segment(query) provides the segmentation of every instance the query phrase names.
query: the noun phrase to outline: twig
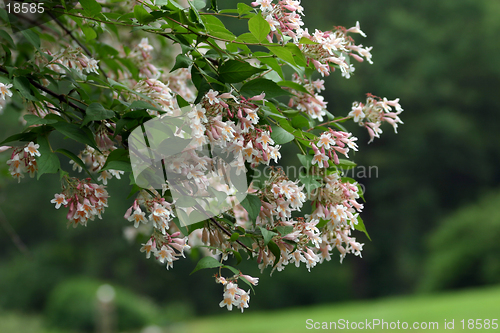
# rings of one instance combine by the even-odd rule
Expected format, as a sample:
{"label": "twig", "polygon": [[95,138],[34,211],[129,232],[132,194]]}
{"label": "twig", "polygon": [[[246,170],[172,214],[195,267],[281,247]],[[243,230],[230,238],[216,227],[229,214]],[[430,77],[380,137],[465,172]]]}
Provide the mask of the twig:
{"label": "twig", "polygon": [[352,118],[351,116],[346,116],[348,117],[341,118],[334,120],[322,123],[317,125],[312,128],[309,129],[305,132],[308,132],[316,128],[317,127],[326,125],[334,123],[345,120]]}
{"label": "twig", "polygon": [[33,256],[32,254],[27,247],[13,228],[8,222],[6,217],[1,208],[0,209],[0,224],[1,224],[3,228],[9,236],[14,244],[19,250],[22,253],[31,260],[33,260]]}

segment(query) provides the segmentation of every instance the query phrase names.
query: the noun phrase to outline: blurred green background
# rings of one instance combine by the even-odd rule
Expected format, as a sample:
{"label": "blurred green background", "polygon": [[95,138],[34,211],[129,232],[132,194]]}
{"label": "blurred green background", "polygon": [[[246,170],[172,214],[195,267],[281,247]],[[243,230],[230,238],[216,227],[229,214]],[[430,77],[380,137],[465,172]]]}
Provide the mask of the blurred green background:
{"label": "blurred green background", "polygon": [[[94,294],[104,282],[113,285],[116,293],[115,314],[118,330],[130,332],[202,332],[238,330],[242,332],[306,332],[306,319],[323,320],[378,318],[388,320],[426,321],[451,319],[460,320],[500,317],[500,241],[500,186],[498,132],[500,80],[500,2],[496,0],[353,0],[345,1],[304,0],[306,28],[328,30],[334,25],[353,26],[357,20],[368,38],[356,37],[357,42],[372,47],[374,64],[357,64],[353,77],[347,81],[334,72],[325,82],[329,111],[336,115],[347,115],[354,100],[363,101],[367,92],[390,99],[400,97],[404,112],[397,136],[387,125],[381,138],[368,145],[368,134],[353,124],[346,125],[359,139],[359,153],[351,157],[362,167],[377,166],[377,177],[357,179],[366,187],[363,218],[373,241],[360,234],[356,236],[365,243],[363,258],[348,256],[342,265],[334,258],[308,272],[304,267],[290,267],[269,277],[268,270],[262,274],[250,263],[243,262],[239,268],[247,274],[261,278],[245,314],[226,313],[217,306],[222,298],[221,286],[214,283],[209,270],[189,275],[195,264],[189,260],[178,260],[173,271],[143,257],[138,244],[129,242],[122,236],[129,223],[122,216],[130,204],[127,185],[114,180],[108,186],[111,197],[103,220],[90,221],[87,228],[67,229],[63,210],[55,211],[50,201],[60,189],[57,176],[45,175],[38,181],[25,179],[19,184],[7,175],[6,154],[0,155],[0,219],[4,221],[0,230],[0,332],[48,332],[95,331],[95,320],[98,309]],[[15,131],[19,114],[9,107],[0,118],[0,140]],[[24,254],[15,246],[9,233],[13,230],[26,246],[28,251]],[[221,8],[234,7],[237,1],[219,0]]]}

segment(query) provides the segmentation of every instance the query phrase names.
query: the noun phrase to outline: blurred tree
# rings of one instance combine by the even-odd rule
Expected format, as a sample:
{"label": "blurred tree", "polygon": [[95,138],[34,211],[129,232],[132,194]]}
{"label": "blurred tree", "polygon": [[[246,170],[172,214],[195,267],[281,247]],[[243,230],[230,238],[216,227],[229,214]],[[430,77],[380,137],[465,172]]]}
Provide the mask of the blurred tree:
{"label": "blurred tree", "polygon": [[428,251],[425,262],[423,278],[419,286],[422,291],[429,291],[459,287],[466,287],[476,285],[496,283],[500,283],[500,245],[497,238],[500,233],[500,192],[486,194],[479,202],[465,206],[442,221],[439,226],[427,239]]}

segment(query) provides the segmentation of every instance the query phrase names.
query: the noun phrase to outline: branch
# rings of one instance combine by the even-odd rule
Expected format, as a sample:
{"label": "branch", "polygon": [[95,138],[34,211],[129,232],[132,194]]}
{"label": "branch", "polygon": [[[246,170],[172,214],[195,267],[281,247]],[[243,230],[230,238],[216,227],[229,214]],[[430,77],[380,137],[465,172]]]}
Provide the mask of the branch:
{"label": "branch", "polygon": [[0,207],[0,223],[4,229],[11,239],[14,244],[19,250],[22,253],[27,257],[32,260],[33,260],[33,256],[32,254],[27,247],[13,228],[8,222],[6,217]]}
{"label": "branch", "polygon": [[[70,101],[67,100],[69,96],[62,94],[58,94],[51,90],[43,86],[37,82],[32,79],[28,78],[27,78],[30,83],[35,87],[56,98],[61,102],[67,103],[68,105],[77,110],[85,114],[86,110]],[[9,73],[6,69],[1,66],[0,67],[0,72],[2,72],[6,74],[10,74]],[[71,98],[83,104],[82,102],[72,97]]]}
{"label": "branch", "polygon": [[352,118],[352,116],[346,116],[348,117],[341,118],[334,120],[322,123],[315,126],[314,127],[307,130],[305,131],[308,132],[314,129],[319,126],[323,126],[334,123],[341,121],[343,121]]}

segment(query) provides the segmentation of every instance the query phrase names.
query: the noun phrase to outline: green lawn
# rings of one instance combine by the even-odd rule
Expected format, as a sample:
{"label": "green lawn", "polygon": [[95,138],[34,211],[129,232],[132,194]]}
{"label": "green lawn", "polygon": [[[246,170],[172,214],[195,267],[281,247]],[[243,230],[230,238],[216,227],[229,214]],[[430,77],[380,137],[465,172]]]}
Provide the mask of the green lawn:
{"label": "green lawn", "polygon": [[[344,323],[361,322],[365,323],[374,319],[387,322],[395,322],[400,321],[400,329],[381,328],[365,329],[359,331],[381,332],[386,331],[406,331],[401,328],[402,322],[408,322],[410,327],[416,322],[427,322],[427,329],[411,329],[412,332],[432,331],[437,332],[463,331],[461,320],[465,319],[466,331],[479,331],[479,329],[467,329],[467,319],[496,319],[500,323],[500,287],[486,288],[446,293],[436,295],[404,297],[367,301],[351,302],[340,304],[308,307],[277,311],[246,313],[233,313],[196,320],[174,328],[173,333],[213,333],[227,332],[250,333],[288,333],[317,331],[312,328],[307,330],[306,321],[311,318],[313,322],[336,322],[343,319]],[[445,319],[448,323],[454,319],[454,330],[444,328]],[[440,329],[431,329],[429,322],[437,322]],[[500,332],[500,326],[496,329],[480,330],[487,331]],[[342,330],[337,326],[337,331]]]}
{"label": "green lawn", "polygon": [[[177,324],[164,329],[161,333],[223,333],[227,332],[248,333],[292,333],[318,331],[311,327],[318,321],[320,326],[325,322],[348,322],[372,322],[371,329],[363,329],[362,331],[376,332],[389,331],[406,331],[403,329],[381,328],[381,323],[378,327],[373,327],[373,319],[390,323],[400,321],[400,328],[403,322],[407,322],[410,328],[415,322],[428,324],[427,329],[411,329],[412,332],[430,331],[435,332],[463,332],[461,320],[465,319],[466,331],[474,332],[480,329],[467,329],[467,319],[496,319],[500,320],[500,286],[493,287],[423,296],[400,297],[368,301],[362,301],[331,305],[315,306],[278,311],[259,312],[248,311],[243,314],[236,311],[217,316],[195,319],[189,322]],[[0,333],[54,333],[43,329],[41,317],[0,312]],[[445,319],[448,323],[454,319],[454,330],[444,328]],[[500,326],[496,329],[483,329],[480,331],[500,332]],[[439,329],[431,329],[430,322],[437,322]],[[331,331],[345,331],[339,325],[336,330],[332,327]],[[310,319],[311,329],[307,329],[306,322]],[[354,331],[350,327],[348,331]]]}

